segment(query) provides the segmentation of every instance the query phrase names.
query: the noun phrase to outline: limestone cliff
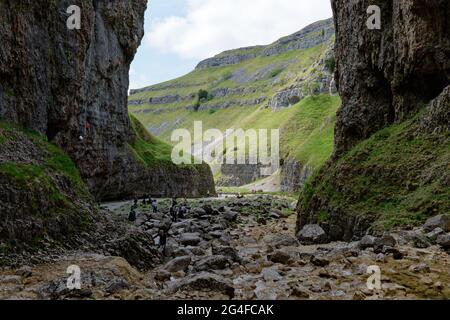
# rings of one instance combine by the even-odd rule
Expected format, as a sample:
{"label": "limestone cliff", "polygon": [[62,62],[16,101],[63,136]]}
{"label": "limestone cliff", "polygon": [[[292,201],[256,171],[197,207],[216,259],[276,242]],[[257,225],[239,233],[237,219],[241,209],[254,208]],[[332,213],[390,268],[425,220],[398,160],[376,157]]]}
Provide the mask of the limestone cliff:
{"label": "limestone cliff", "polygon": [[[305,188],[299,202],[297,228],[312,222],[319,222],[326,230],[330,239],[350,239],[391,227],[417,225],[432,215],[450,212],[450,178],[448,169],[450,144],[448,137],[450,127],[449,106],[450,62],[450,5],[448,1],[406,0],[351,1],[333,0],[332,4],[335,18],[336,32],[336,78],[343,105],[337,113],[334,157]],[[381,8],[381,30],[369,30],[366,25],[368,7],[375,4]]]}
{"label": "limestone cliff", "polygon": [[[62,0],[58,1],[36,0],[38,1],[0,1],[0,119],[16,123],[44,134],[72,157],[92,193],[99,199],[127,196],[134,192],[143,192],[160,186],[159,193],[166,195],[170,193],[181,194],[183,188],[177,189],[178,185],[156,184],[161,178],[153,179],[152,173],[156,170],[158,176],[173,175],[173,170],[161,167],[149,169],[136,159],[135,154],[129,146],[135,138],[130,122],[127,109],[127,99],[129,67],[143,36],[144,13],[146,8],[147,0],[115,1]],[[184,175],[189,180],[181,182],[195,194],[215,193],[211,175],[207,168],[202,169],[204,182],[201,186],[189,178],[192,174]],[[81,9],[81,30],[69,30],[65,24],[69,16],[66,12],[69,5],[78,5]],[[152,180],[145,180],[149,175]]]}
{"label": "limestone cliff", "polygon": [[[450,15],[450,4],[446,1],[409,0],[391,1],[387,0],[371,1],[362,0],[349,2],[336,0],[332,2],[336,27],[337,82],[343,105],[338,114],[336,130],[336,153],[340,154],[386,125],[404,120],[413,115],[425,104],[440,94],[444,88],[450,84],[450,26],[448,22]],[[369,5],[378,4],[381,10],[381,30],[369,30],[366,25],[367,17],[366,11]]]}

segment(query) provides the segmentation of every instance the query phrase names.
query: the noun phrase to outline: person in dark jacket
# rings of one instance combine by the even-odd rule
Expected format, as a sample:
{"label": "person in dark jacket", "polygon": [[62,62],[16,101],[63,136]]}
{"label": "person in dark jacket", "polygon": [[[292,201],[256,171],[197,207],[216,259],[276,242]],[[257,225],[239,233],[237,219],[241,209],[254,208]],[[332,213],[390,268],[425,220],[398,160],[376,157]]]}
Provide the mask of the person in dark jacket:
{"label": "person in dark jacket", "polygon": [[158,235],[159,238],[158,247],[162,252],[162,253],[165,257],[166,246],[167,242],[167,231],[164,227],[160,227],[162,228],[159,228]]}
{"label": "person in dark jacket", "polygon": [[135,222],[136,220],[136,213],[134,209],[131,209],[130,214],[129,212],[128,220],[131,222]]}
{"label": "person in dark jacket", "polygon": [[156,199],[151,199],[151,203],[153,210],[154,213],[157,213],[158,212],[158,208],[157,201]]}
{"label": "person in dark jacket", "polygon": [[176,222],[178,217],[178,210],[177,206],[171,206],[169,212],[172,219],[172,222]]}

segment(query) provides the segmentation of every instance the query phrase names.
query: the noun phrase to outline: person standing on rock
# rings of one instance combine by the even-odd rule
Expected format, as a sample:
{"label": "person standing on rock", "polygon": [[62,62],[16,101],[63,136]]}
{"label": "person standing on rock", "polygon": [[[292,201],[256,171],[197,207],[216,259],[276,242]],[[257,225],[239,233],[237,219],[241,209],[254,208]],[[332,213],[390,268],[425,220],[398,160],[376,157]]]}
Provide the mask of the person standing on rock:
{"label": "person standing on rock", "polygon": [[128,220],[131,222],[135,222],[136,220],[136,213],[134,209],[132,208],[128,217]]}
{"label": "person standing on rock", "polygon": [[164,227],[160,227],[158,233],[158,237],[159,239],[157,244],[158,248],[159,249],[160,249],[164,257],[165,255],[167,239],[167,231]]}
{"label": "person standing on rock", "polygon": [[170,208],[169,212],[172,219],[172,222],[177,222],[177,218],[178,214],[177,206],[176,205],[172,205]]}

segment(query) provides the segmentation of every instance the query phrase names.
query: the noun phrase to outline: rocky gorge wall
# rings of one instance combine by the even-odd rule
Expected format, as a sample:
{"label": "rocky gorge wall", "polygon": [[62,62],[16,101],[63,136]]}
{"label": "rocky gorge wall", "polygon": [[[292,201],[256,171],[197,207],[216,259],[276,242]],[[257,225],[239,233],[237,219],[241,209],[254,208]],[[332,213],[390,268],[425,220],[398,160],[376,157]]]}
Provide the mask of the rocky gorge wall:
{"label": "rocky gorge wall", "polygon": [[[144,13],[147,5],[147,0],[122,1],[118,0],[108,1],[67,0],[53,1],[38,0],[34,1],[0,1],[0,34],[1,38],[0,55],[0,118],[40,132],[70,155],[75,162],[82,176],[97,199],[104,199],[127,196],[135,192],[154,190],[166,195],[180,194],[189,189],[191,194],[215,193],[209,168],[184,168],[182,174],[170,167],[148,168],[138,161],[129,145],[136,135],[131,128],[127,109],[128,79],[129,68],[143,36]],[[78,5],[81,9],[81,30],[69,30],[65,24],[70,15],[65,12],[70,5]],[[193,176],[199,172],[203,174],[201,183]],[[166,183],[161,182],[161,176],[167,176]],[[182,181],[183,176],[189,180]]]}
{"label": "rocky gorge wall", "polygon": [[[354,1],[332,0],[336,29],[336,79],[342,103],[336,117],[334,156],[306,187],[299,199],[297,229],[309,223],[320,223],[331,240],[349,240],[363,236],[367,232],[376,232],[387,228],[418,225],[428,217],[449,212],[450,178],[448,172],[450,119],[449,115],[450,53],[450,26],[448,22],[450,7],[449,1],[405,0]],[[369,30],[365,24],[369,16],[366,12],[369,5],[379,5],[381,12],[381,30]]]}
{"label": "rocky gorge wall", "polygon": [[[392,123],[402,121],[416,114],[423,105],[439,95],[450,82],[450,27],[448,20],[450,13],[450,4],[446,1],[411,0],[389,1],[371,1],[361,0],[352,2],[335,0],[332,4],[335,18],[336,30],[337,81],[342,101],[342,107],[338,114],[336,130],[336,155],[340,154],[383,127]],[[381,10],[381,30],[369,30],[366,25],[368,17],[366,11],[369,5],[377,4]]]}

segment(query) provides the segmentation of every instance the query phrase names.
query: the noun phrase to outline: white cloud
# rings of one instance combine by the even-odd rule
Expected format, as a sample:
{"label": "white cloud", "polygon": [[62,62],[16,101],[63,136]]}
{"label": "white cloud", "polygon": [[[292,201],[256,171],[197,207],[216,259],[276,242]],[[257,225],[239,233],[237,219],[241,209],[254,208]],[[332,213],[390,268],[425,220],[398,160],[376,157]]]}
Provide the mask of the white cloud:
{"label": "white cloud", "polygon": [[150,79],[149,78],[146,74],[138,72],[132,67],[131,66],[129,73],[130,80],[129,87],[130,89],[134,89],[141,88],[146,86],[150,83]]}
{"label": "white cloud", "polygon": [[315,21],[332,17],[330,0],[189,0],[186,15],[182,17],[174,15],[164,19],[153,21],[145,41],[152,47],[168,53],[174,53],[183,58],[203,59],[229,49],[259,44],[268,44],[282,37],[295,32]]}

